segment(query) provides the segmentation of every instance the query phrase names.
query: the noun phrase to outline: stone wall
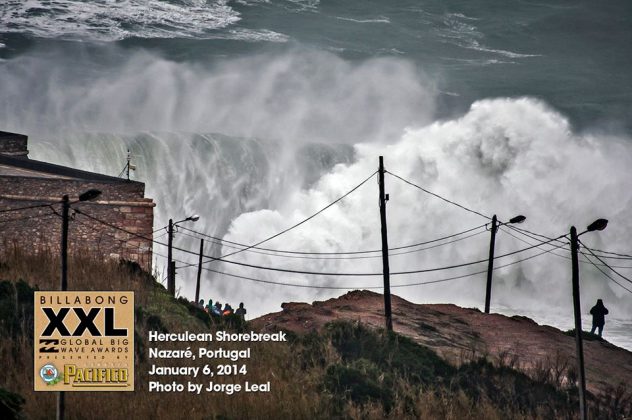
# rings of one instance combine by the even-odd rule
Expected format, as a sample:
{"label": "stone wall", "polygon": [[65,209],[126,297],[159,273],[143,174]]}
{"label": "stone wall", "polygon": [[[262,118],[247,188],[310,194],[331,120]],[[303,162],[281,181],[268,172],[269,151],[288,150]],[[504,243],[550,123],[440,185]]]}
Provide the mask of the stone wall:
{"label": "stone wall", "polygon": [[27,145],[27,136],[19,134],[11,133],[0,131],[0,154],[3,154],[11,156],[25,156],[28,154]]}
{"label": "stone wall", "polygon": [[[89,254],[104,258],[124,259],[137,262],[145,269],[150,271],[152,260],[153,200],[144,198],[144,184],[131,181],[99,182],[68,179],[6,176],[0,178],[0,210],[21,208],[41,204],[56,203],[50,206],[0,213],[0,252],[6,251],[8,247],[18,246],[34,253],[45,251],[59,252],[61,237],[61,197],[65,194],[69,195],[70,201],[76,201],[79,194],[89,189],[98,189],[103,193],[92,202],[79,202],[71,205],[69,229],[69,252]],[[86,216],[91,216],[108,224],[101,223]],[[85,214],[78,213],[72,210],[76,209]],[[127,233],[116,228],[124,229]]]}

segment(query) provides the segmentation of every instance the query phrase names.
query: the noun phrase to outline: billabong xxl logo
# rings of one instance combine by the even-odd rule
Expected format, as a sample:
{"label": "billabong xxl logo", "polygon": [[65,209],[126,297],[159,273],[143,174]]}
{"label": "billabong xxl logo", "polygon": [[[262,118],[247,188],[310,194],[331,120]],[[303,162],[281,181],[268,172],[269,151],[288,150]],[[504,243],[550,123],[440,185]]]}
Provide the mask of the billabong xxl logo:
{"label": "billabong xxl logo", "polygon": [[38,345],[34,346],[34,390],[39,391],[132,391],[134,387],[134,292],[88,292],[67,291],[67,292],[35,292],[34,337]]}
{"label": "billabong xxl logo", "polygon": [[[41,308],[48,319],[48,324],[45,330],[42,332],[42,336],[51,336],[57,330],[61,336],[69,337],[70,336],[82,336],[87,329],[93,336],[123,336],[127,335],[127,328],[118,329],[114,327],[114,308],[104,308],[105,319],[103,335],[100,328],[95,325],[94,320],[101,310],[101,308],[92,308],[87,314],[82,308],[62,308],[57,314],[52,308]],[[73,310],[79,322],[72,335],[67,328],[64,320],[71,309]]]}

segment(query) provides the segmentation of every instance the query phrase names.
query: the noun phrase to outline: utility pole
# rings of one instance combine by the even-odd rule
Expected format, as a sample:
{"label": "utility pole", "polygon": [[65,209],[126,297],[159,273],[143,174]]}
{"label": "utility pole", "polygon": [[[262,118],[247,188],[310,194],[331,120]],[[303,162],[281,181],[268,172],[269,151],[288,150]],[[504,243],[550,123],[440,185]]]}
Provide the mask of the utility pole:
{"label": "utility pole", "polygon": [[169,219],[168,232],[168,253],[167,276],[167,285],[168,293],[175,297],[175,270],[172,269],[173,264],[172,257],[173,235],[173,229],[174,225],[172,219]]}
{"label": "utility pole", "polygon": [[200,239],[200,247],[199,258],[197,275],[197,279],[195,297],[195,301],[196,305],[199,301],[200,287],[201,274],[202,270],[203,250],[204,244],[204,239]]}
{"label": "utility pole", "polygon": [[[61,247],[61,268],[60,291],[67,291],[68,252],[68,239],[69,217],[69,212],[70,204],[68,195],[64,195],[62,198],[62,224]],[[63,391],[59,391],[57,401],[56,420],[63,420],[65,416],[65,395]]]}
{"label": "utility pole", "polygon": [[67,291],[67,279],[68,257],[68,239],[69,217],[69,210],[70,206],[69,199],[68,195],[64,195],[62,199],[62,224],[61,247],[61,274],[60,291]]}
{"label": "utility pole", "polygon": [[170,294],[175,297],[176,286],[175,285],[176,271],[176,267],[175,263],[172,258],[173,244],[174,228],[180,223],[190,221],[194,222],[200,219],[198,215],[193,215],[178,221],[177,220],[174,224],[173,219],[169,219],[168,230],[168,235],[167,278],[167,289]]}
{"label": "utility pole", "polygon": [[491,290],[492,286],[492,278],[494,258],[495,246],[495,240],[497,229],[498,229],[497,216],[493,215],[492,219],[491,228],[491,233],[489,255],[486,290],[485,305],[485,313],[489,314],[490,312]]}
{"label": "utility pole", "polygon": [[490,308],[492,284],[492,279],[494,267],[495,240],[497,231],[500,226],[510,224],[518,224],[523,223],[526,219],[526,217],[522,215],[518,215],[510,219],[509,222],[498,222],[497,216],[494,214],[492,218],[491,227],[491,233],[489,255],[487,277],[485,304],[485,313],[490,314]]}
{"label": "utility pole", "polygon": [[578,382],[580,413],[580,420],[587,420],[586,401],[586,386],[584,361],[581,315],[578,257],[579,245],[578,236],[576,228],[573,225],[570,230],[571,240],[572,266],[572,290],[574,311],[575,331],[575,335],[578,369]]}
{"label": "utility pole", "polygon": [[379,156],[379,163],[378,177],[379,187],[379,198],[380,214],[381,228],[382,250],[383,269],[384,291],[384,301],[386,324],[386,329],[390,331],[393,329],[392,322],[391,306],[390,285],[390,274],[388,248],[387,226],[386,219],[386,202],[390,198],[385,194],[384,171],[383,156]]}
{"label": "utility pole", "polygon": [[[62,208],[62,226],[60,251],[61,257],[61,268],[60,291],[66,291],[68,286],[67,276],[68,272],[68,247],[69,225],[69,217],[70,203],[68,195],[64,195],[61,200]],[[56,420],[63,420],[65,415],[65,395],[63,391],[58,392],[56,415]],[[94,189],[89,189],[79,195],[78,200],[80,202],[89,201],[94,199],[101,195],[101,191]]]}
{"label": "utility pole", "polygon": [[171,274],[172,282],[172,290],[171,294],[175,297],[175,288],[176,268],[176,262],[172,260],[169,266],[169,270]]}

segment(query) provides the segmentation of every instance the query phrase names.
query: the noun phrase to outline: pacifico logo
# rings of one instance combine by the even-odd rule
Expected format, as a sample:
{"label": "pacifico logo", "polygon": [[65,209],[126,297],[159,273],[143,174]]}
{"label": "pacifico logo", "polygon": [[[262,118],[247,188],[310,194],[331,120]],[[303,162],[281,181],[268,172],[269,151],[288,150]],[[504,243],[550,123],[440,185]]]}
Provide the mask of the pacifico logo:
{"label": "pacifico logo", "polygon": [[67,291],[65,292],[35,292],[34,335],[34,391],[134,391],[134,292],[89,292]]}

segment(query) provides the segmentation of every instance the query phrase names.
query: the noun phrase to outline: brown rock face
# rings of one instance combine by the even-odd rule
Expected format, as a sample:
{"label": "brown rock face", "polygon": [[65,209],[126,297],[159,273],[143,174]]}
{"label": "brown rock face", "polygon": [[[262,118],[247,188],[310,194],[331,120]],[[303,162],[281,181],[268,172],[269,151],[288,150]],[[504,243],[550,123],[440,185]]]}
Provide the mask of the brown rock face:
{"label": "brown rock face", "polygon": [[[529,318],[496,314],[487,315],[475,309],[468,309],[449,304],[415,304],[393,295],[392,300],[393,327],[395,331],[411,338],[420,344],[432,349],[449,362],[457,364],[483,356],[528,371],[549,368],[556,374],[556,370],[564,378],[568,367],[575,368],[576,364],[574,338],[553,327],[539,325]],[[358,321],[376,328],[384,328],[383,295],[368,291],[353,291],[339,297],[322,302],[304,303],[283,303],[281,312],[268,314],[251,321],[255,328],[270,330],[280,328],[302,333],[321,329],[327,323],[334,320]],[[632,385],[632,353],[606,342],[584,341],[585,362],[588,391],[599,392],[610,386],[615,387],[621,383]]]}

